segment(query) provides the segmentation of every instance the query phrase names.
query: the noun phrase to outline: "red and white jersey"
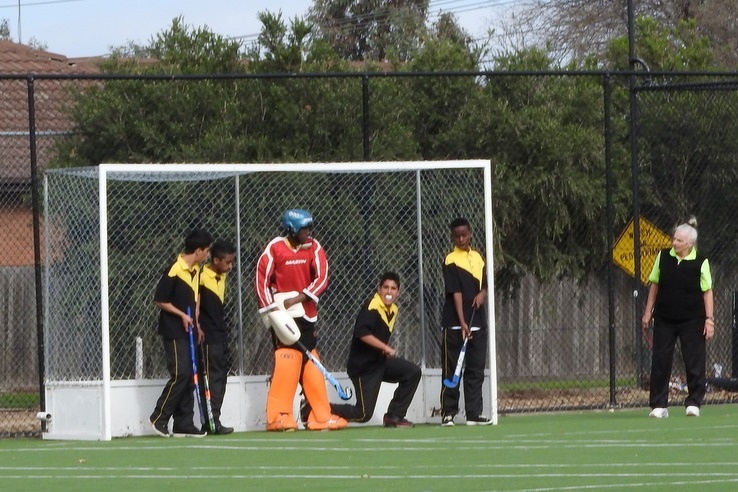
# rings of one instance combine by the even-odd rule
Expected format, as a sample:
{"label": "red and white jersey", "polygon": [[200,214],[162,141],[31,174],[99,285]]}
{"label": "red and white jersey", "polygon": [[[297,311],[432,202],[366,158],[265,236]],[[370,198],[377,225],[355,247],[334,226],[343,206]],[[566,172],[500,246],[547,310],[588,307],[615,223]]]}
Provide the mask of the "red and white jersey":
{"label": "red and white jersey", "polygon": [[255,286],[258,302],[259,312],[261,313],[274,307],[273,293],[294,291],[306,293],[308,299],[303,304],[306,320],[314,323],[317,319],[317,305],[320,296],[328,286],[328,264],[325,252],[319,242],[315,239],[294,249],[285,237],[276,237],[268,245],[258,260],[256,272]]}

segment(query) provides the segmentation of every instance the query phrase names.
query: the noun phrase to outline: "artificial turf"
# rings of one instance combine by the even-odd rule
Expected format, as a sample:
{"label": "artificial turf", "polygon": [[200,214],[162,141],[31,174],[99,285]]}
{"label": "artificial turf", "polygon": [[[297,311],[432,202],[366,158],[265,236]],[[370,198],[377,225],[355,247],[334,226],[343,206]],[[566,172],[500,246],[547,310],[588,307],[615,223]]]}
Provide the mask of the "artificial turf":
{"label": "artificial turf", "polygon": [[704,406],[701,418],[685,417],[683,408],[673,406],[670,419],[648,419],[646,409],[501,416],[497,426],[443,428],[438,425],[419,425],[411,429],[388,429],[377,427],[351,427],[341,431],[276,433],[256,432],[182,439],[154,437],[122,438],[108,442],[52,441],[36,439],[0,439],[0,483],[3,491],[176,491],[202,490],[427,491],[479,491],[646,490],[653,491],[738,490],[738,405]]}

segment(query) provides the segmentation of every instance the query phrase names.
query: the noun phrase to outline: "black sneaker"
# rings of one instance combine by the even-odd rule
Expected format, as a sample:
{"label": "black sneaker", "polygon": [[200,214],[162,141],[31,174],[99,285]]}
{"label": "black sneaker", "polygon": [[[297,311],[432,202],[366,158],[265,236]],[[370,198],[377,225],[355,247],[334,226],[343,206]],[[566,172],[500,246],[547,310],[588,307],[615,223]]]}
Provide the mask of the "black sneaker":
{"label": "black sneaker", "polygon": [[493,424],[492,420],[483,415],[479,415],[475,417],[467,417],[466,425],[471,426],[481,425],[484,426]]}
{"label": "black sneaker", "polygon": [[442,417],[442,421],[441,426],[446,427],[452,427],[455,425],[454,422],[454,415],[446,415]]}
{"label": "black sneaker", "polygon": [[151,424],[155,433],[160,436],[166,438],[170,437],[167,423],[160,421],[151,422]]}
{"label": "black sneaker", "polygon": [[207,432],[203,430],[197,428],[192,424],[189,426],[179,427],[175,426],[173,429],[173,437],[193,437],[198,438],[206,436]]}
{"label": "black sneaker", "polygon": [[226,435],[234,432],[234,428],[230,427],[224,426],[216,422],[215,431],[210,434],[219,435]]}
{"label": "black sneaker", "polygon": [[385,414],[383,420],[384,427],[393,428],[410,428],[414,427],[414,423],[411,422],[404,418],[399,418],[395,417]]}

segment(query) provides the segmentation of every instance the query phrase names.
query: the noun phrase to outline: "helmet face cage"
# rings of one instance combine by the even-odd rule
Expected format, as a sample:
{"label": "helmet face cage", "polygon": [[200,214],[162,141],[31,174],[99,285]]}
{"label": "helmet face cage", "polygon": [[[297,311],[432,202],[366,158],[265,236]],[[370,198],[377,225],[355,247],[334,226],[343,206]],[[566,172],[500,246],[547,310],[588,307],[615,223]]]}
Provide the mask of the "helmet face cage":
{"label": "helmet face cage", "polygon": [[290,234],[295,235],[302,228],[313,226],[313,217],[308,211],[300,209],[291,209],[284,212],[282,216],[282,220],[281,224],[283,228],[287,230]]}

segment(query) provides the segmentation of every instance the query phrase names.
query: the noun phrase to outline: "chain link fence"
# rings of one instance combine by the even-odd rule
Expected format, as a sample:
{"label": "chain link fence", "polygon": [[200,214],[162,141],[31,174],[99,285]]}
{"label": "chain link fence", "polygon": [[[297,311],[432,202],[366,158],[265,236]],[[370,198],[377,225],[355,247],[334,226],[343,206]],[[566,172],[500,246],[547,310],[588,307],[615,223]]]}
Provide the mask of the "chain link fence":
{"label": "chain link fence", "polygon": [[[237,244],[240,258],[228,287],[226,309],[232,336],[233,362],[231,374],[254,375],[271,373],[272,356],[271,339],[259,318],[253,288],[257,260],[269,240],[284,233],[280,227],[282,211],[298,205],[311,211],[316,221],[315,236],[327,250],[331,272],[329,291],[321,298],[319,329],[323,363],[332,371],[343,371],[355,317],[361,304],[374,293],[380,274],[390,270],[399,272],[402,282],[402,321],[395,343],[406,356],[418,362],[430,359],[432,367],[438,367],[436,324],[443,298],[440,262],[450,245],[447,228],[455,210],[469,210],[477,235],[485,237],[484,210],[476,205],[484,196],[482,169],[450,169],[414,171],[370,172],[207,172],[111,172],[107,187],[107,255],[109,287],[110,351],[111,379],[159,378],[167,375],[156,330],[158,313],[152,298],[158,279],[182,250],[184,236],[194,227],[206,228],[214,237]],[[50,258],[46,270],[46,382],[91,381],[102,379],[101,289],[99,178],[95,168],[48,171],[46,220]],[[425,352],[425,343],[432,343],[431,354]],[[438,206],[447,211],[443,215],[436,213]]]}
{"label": "chain link fence", "polygon": [[[641,193],[638,200],[641,215],[670,235],[675,226],[686,221],[693,215],[698,221],[698,247],[709,258],[714,284],[716,338],[708,344],[707,364],[708,372],[707,402],[734,401],[738,385],[738,328],[736,324],[736,294],[738,290],[738,264],[734,252],[736,236],[733,222],[738,212],[735,191],[738,187],[738,123],[735,117],[738,107],[738,80],[731,78],[724,80],[706,77],[668,75],[647,80],[637,91],[639,112],[638,147],[639,171],[637,177]],[[676,355],[672,381],[675,393],[681,393],[686,379],[681,355]],[[648,348],[641,343],[637,350],[647,360]]]}
{"label": "chain link fence", "polygon": [[0,436],[34,434],[41,428],[33,418],[39,406],[39,368],[36,305],[33,211],[31,198],[31,174],[28,132],[29,125],[26,84],[24,80],[0,80],[0,181],[0,212],[3,231],[0,235],[0,243],[3,253],[0,259],[0,294],[3,300],[0,304],[0,322],[3,328],[0,332],[0,411]]}
{"label": "chain link fence", "polygon": [[[634,217],[647,219],[666,234],[684,215],[695,214],[701,223],[699,244],[710,258],[715,280],[717,337],[708,347],[709,403],[735,401],[731,384],[738,363],[734,300],[738,280],[730,246],[735,239],[732,223],[738,151],[738,91],[734,75],[689,76],[638,74],[634,86],[637,111],[635,152],[631,152],[628,77],[614,74],[491,74],[378,75],[192,80],[74,78],[0,79],[0,161],[3,172],[0,201],[10,241],[1,268],[8,301],[3,308],[3,380],[0,390],[0,433],[39,433],[42,425],[32,417],[42,401],[38,368],[46,364],[46,381],[82,374],[91,380],[99,377],[98,325],[74,327],[64,339],[46,340],[45,360],[39,360],[32,235],[27,235],[32,218],[29,121],[35,123],[35,151],[40,169],[56,165],[70,139],[84,144],[92,139],[76,127],[70,114],[73,88],[90,92],[112,88],[141,105],[139,119],[162,110],[153,94],[188,93],[197,102],[218,91],[235,98],[220,108],[201,106],[198,114],[226,121],[231,111],[244,116],[239,127],[214,126],[199,138],[220,141],[223,155],[234,148],[250,162],[306,162],[488,158],[492,160],[495,233],[497,357],[500,413],[647,405],[650,356],[639,329],[646,288],[611,262],[612,246]],[[117,300],[110,304],[111,347],[116,355],[111,370],[114,378],[156,377],[165,373],[156,338],[151,283],[141,280],[136,269],[157,274],[177,253],[185,229],[200,222],[216,236],[240,240],[241,298],[232,283],[228,300],[234,337],[232,374],[269,374],[269,348],[264,331],[246,329],[258,325],[249,277],[265,241],[278,233],[278,214],[298,201],[316,214],[318,238],[330,254],[334,279],[321,307],[321,354],[331,370],[343,370],[352,317],[381,269],[393,262],[405,279],[416,260],[413,248],[384,251],[376,245],[377,236],[400,242],[399,230],[412,229],[414,217],[402,210],[390,217],[382,207],[376,189],[391,189],[379,174],[361,185],[349,175],[328,178],[306,173],[290,192],[257,176],[243,178],[237,189],[221,180],[205,181],[181,199],[189,184],[115,183],[122,190],[114,202],[128,200],[130,215],[110,237],[111,249],[127,261],[110,265]],[[180,162],[190,155],[202,162],[224,162],[199,153],[197,140],[187,141],[181,108],[171,106],[171,122],[159,121],[159,136],[137,140],[123,114],[106,114],[107,124],[91,130],[113,142],[125,140],[131,153],[115,157],[124,162],[141,162],[146,153],[178,141],[167,162]],[[59,318],[99,315],[90,299],[99,276],[94,240],[71,253],[49,252],[51,262],[69,262],[70,267],[43,274],[59,281],[53,295],[69,299],[70,309]],[[430,266],[430,278],[403,284],[404,295],[423,292],[424,353],[413,352],[418,342],[414,331],[400,332],[397,341],[410,358],[431,368],[440,364],[434,345],[441,297]],[[90,180],[80,180],[73,202],[82,211],[67,224],[41,215],[41,259],[45,242],[71,236],[92,238],[98,232],[93,217],[98,208],[97,190]],[[422,258],[436,266],[449,245],[441,228],[421,236],[433,251]],[[227,198],[256,192],[263,198],[251,208],[239,210],[246,230],[234,231],[235,205]],[[572,203],[563,192],[581,175],[590,176],[591,199]],[[508,111],[507,126],[499,127],[490,119],[466,121],[469,106],[489,108],[489,114]],[[424,203],[431,217],[445,223],[444,192]],[[553,134],[562,126],[568,141],[532,140],[531,135]],[[64,291],[64,281],[85,280],[91,291]],[[171,214],[174,197],[196,207],[188,213]],[[673,403],[680,402],[680,365],[676,358]],[[254,141],[241,147],[227,136],[251,135]],[[480,207],[472,203],[453,211],[471,217]],[[411,139],[418,143],[412,154],[403,154],[403,142]],[[438,127],[454,124],[457,130],[441,136]],[[34,95],[35,113],[28,109],[29,83]],[[450,188],[470,177],[448,177]],[[594,140],[597,150],[590,155],[581,153]],[[534,191],[519,184],[526,180],[538,182]],[[26,217],[25,223],[9,220],[14,213]],[[402,312],[406,323],[421,314]],[[132,272],[129,250],[139,260]],[[335,191],[310,194],[313,188]],[[417,115],[443,115],[442,120]]]}
{"label": "chain link fence", "polygon": [[[156,333],[158,314],[152,297],[159,278],[183,248],[183,237],[194,227],[206,228],[215,237],[235,243],[239,252],[237,269],[231,273],[227,297],[227,316],[231,327],[232,375],[269,375],[273,361],[271,337],[259,318],[253,288],[257,260],[269,240],[283,233],[279,226],[283,210],[297,206],[310,210],[316,220],[314,235],[328,251],[331,288],[321,297],[318,330],[323,364],[333,372],[344,371],[355,318],[361,304],[375,292],[378,279],[386,271],[396,271],[402,280],[402,308],[393,345],[411,361],[428,361],[438,370],[438,321],[443,294],[441,261],[450,244],[448,226],[457,210],[467,210],[480,238],[485,238],[484,197],[484,168],[459,165],[449,168],[410,170],[411,163],[398,163],[394,171],[358,170],[323,171],[318,165],[310,172],[277,172],[264,165],[251,172],[242,164],[233,171],[209,171],[203,165],[188,173],[169,170],[142,172],[144,165],[129,166],[133,170],[107,170],[103,205],[100,200],[97,168],[52,169],[46,173],[45,216],[50,261],[46,262],[45,371],[46,385],[63,386],[67,383],[99,382],[105,377],[104,356],[109,351],[111,380],[136,380],[166,378],[160,340]],[[107,231],[107,241],[100,240],[101,220]],[[100,324],[106,312],[109,329]],[[437,311],[427,315],[424,305]],[[103,266],[96,261],[102,252]]]}

